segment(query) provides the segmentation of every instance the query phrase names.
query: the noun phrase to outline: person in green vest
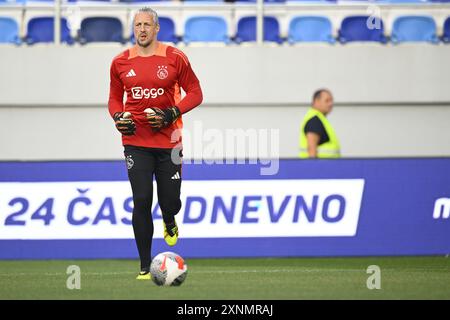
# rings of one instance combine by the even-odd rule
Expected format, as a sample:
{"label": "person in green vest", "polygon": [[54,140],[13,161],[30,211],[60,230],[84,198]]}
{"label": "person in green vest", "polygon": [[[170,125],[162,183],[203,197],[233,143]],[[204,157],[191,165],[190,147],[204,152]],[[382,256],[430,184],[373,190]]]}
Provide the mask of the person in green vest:
{"label": "person in green vest", "polygon": [[313,96],[312,106],[307,112],[301,124],[300,137],[300,149],[299,158],[340,158],[340,145],[335,131],[326,117],[332,110],[333,106],[333,97],[331,92],[326,89],[318,89]]}

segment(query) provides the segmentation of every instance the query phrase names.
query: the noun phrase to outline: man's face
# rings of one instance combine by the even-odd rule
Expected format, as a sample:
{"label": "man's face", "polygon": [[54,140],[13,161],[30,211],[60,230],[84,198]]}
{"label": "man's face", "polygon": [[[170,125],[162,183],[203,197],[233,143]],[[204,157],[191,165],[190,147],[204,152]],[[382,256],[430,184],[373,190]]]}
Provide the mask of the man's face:
{"label": "man's face", "polygon": [[159,31],[159,25],[155,25],[152,14],[141,12],[135,15],[134,22],[134,34],[137,44],[142,47],[146,47],[150,45],[156,38],[157,34]]}
{"label": "man's face", "polygon": [[325,114],[327,114],[331,112],[333,107],[333,97],[330,92],[324,90],[316,100],[315,99],[314,106],[317,108]]}

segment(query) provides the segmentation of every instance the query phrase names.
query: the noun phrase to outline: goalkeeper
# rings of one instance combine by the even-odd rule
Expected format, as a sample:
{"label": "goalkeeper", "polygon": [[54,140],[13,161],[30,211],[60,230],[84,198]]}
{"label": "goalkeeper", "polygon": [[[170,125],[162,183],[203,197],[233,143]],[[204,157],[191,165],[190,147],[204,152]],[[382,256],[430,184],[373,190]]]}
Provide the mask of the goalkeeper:
{"label": "goalkeeper", "polygon": [[[164,238],[168,245],[172,246],[176,244],[178,237],[178,227],[174,218],[181,208],[180,192],[181,182],[181,168],[182,146],[181,141],[182,115],[202,103],[202,89],[187,57],[180,50],[157,41],[157,36],[160,29],[157,12],[147,7],[138,11],[134,17],[134,33],[136,44],[113,59],[110,70],[109,113],[114,120],[117,130],[121,133],[129,180],[131,184],[134,205],[132,222],[136,243],[140,258],[140,270],[137,279],[150,279],[151,248],[154,228],[151,214],[153,191],[153,176],[156,181],[158,199],[164,222]],[[187,94],[181,99],[181,87]],[[126,91],[126,103],[122,102]]]}

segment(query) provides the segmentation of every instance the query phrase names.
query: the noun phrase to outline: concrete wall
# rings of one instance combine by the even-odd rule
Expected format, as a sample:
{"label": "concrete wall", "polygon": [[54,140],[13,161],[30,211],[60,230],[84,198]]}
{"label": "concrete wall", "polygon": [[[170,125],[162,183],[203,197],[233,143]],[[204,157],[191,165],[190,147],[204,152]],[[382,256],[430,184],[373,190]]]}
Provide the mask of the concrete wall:
{"label": "concrete wall", "polygon": [[[295,157],[297,153],[298,131],[300,122],[313,91],[319,87],[328,87],[335,93],[336,107],[330,119],[335,126],[342,143],[343,155],[349,157],[423,156],[450,156],[450,129],[447,124],[450,114],[450,45],[408,45],[390,46],[357,44],[344,46],[311,45],[291,47],[191,47],[183,49],[189,56],[195,70],[201,80],[205,96],[204,104],[185,116],[186,140],[186,157],[206,156],[216,158],[245,156],[246,152],[232,151],[226,145],[212,152],[205,152],[205,146],[210,146],[211,134],[226,133],[228,129],[246,129],[264,135],[266,129],[278,130],[279,146],[273,145],[281,157]],[[5,120],[0,127],[0,160],[85,159],[117,159],[121,157],[120,138],[107,114],[108,83],[110,60],[124,47],[94,46],[62,48],[39,46],[19,48],[0,47],[0,119]],[[257,148],[255,153],[264,156]]]}
{"label": "concrete wall", "polygon": [[[107,114],[106,107],[68,107],[54,108],[18,107],[0,108],[0,119],[4,120],[0,130],[0,160],[93,159],[119,159],[122,155],[120,138]],[[431,156],[450,156],[450,133],[449,128],[450,106],[435,106],[419,105],[414,107],[402,106],[377,106],[361,107],[337,106],[330,118],[342,142],[343,155],[347,157]],[[234,129],[233,133],[240,133],[235,129],[245,128],[249,134],[256,133],[260,142],[267,138],[268,145],[278,149],[281,157],[295,157],[297,153],[298,135],[298,127],[306,108],[302,107],[266,106],[262,107],[236,106],[231,107],[203,105],[185,116],[185,157],[201,158],[245,157],[245,152],[233,151],[226,144],[226,130]],[[271,137],[270,129],[279,130],[280,143],[278,148]],[[263,149],[251,150],[251,156],[260,151],[261,156],[265,156]],[[214,138],[217,131],[222,132],[222,137]]]}
{"label": "concrete wall", "polygon": [[[205,103],[224,104],[287,104],[308,103],[313,90],[322,86],[331,87],[337,101],[343,103],[411,103],[450,102],[450,62],[450,45],[404,45],[392,46],[355,44],[343,46],[315,45],[258,48],[254,47],[194,47],[184,48],[201,80],[205,93]],[[68,105],[105,104],[108,96],[109,68],[112,58],[125,48],[117,46],[57,47],[42,46],[16,48],[0,47],[0,105]]]}

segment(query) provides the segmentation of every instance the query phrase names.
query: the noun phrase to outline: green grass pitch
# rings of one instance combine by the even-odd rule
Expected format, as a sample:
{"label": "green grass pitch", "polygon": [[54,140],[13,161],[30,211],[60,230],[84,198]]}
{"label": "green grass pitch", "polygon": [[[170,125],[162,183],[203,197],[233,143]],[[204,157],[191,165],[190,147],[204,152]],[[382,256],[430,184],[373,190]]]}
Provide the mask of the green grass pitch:
{"label": "green grass pitch", "polygon": [[[437,257],[383,257],[361,258],[269,258],[247,259],[187,259],[188,275],[184,284],[179,287],[158,287],[150,281],[134,280],[138,269],[138,262],[134,260],[78,260],[18,261],[0,261],[0,299],[184,299],[259,299],[442,299],[450,299],[450,258]],[[69,290],[66,286],[67,275],[66,270],[69,265],[78,265],[81,269],[81,290]],[[370,274],[366,273],[368,265],[378,265],[381,269],[381,290],[367,290],[366,282]]]}

